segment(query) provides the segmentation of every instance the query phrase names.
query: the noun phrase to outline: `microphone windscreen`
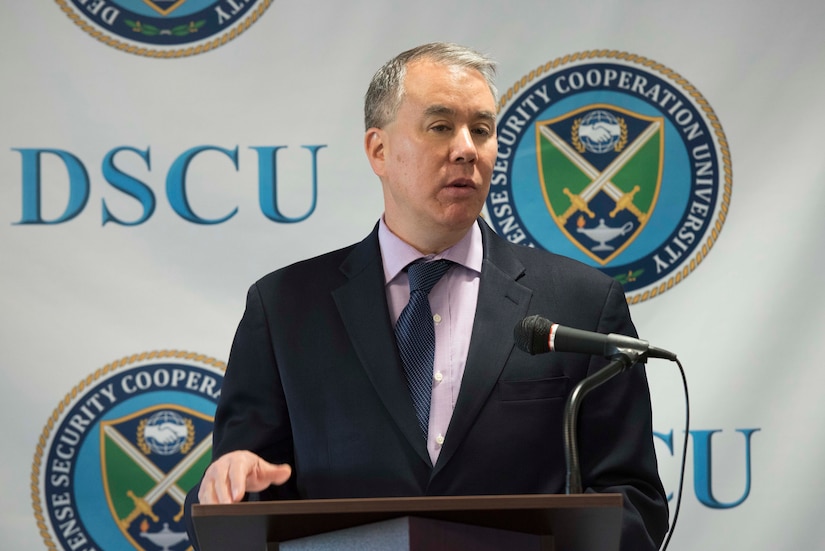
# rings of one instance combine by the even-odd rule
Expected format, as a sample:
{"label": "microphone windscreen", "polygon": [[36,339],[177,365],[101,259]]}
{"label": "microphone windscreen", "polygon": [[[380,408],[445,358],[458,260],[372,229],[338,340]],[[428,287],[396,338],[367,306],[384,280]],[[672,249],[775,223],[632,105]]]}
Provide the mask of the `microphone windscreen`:
{"label": "microphone windscreen", "polygon": [[522,350],[532,355],[545,353],[550,351],[549,339],[552,323],[548,320],[538,315],[534,315],[525,318],[517,324],[514,330],[514,339],[517,346]]}

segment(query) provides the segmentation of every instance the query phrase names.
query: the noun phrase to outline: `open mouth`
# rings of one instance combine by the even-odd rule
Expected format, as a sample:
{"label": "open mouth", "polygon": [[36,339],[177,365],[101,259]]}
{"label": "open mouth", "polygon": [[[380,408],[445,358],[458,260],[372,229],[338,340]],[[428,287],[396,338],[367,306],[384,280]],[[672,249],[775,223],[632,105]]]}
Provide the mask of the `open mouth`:
{"label": "open mouth", "polygon": [[474,182],[469,179],[457,179],[449,183],[447,187],[452,188],[469,188],[473,189],[476,187]]}

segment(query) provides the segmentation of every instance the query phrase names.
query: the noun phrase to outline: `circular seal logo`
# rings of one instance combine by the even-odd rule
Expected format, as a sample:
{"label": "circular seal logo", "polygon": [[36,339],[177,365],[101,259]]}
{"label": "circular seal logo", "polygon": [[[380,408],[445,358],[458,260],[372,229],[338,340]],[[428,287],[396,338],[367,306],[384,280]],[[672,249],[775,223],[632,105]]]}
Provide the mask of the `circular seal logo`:
{"label": "circular seal logo", "polygon": [[188,56],[209,51],[235,38],[258,20],[274,0],[56,0],[63,11],[81,28],[95,38],[120,50],[149,57],[169,58]]}
{"label": "circular seal logo", "polygon": [[660,64],[640,56],[614,51],[589,51],[554,60],[529,73],[504,94],[499,104],[498,153],[486,206],[487,216],[498,233],[513,242],[545,249],[589,263],[622,283],[630,304],[656,297],[684,279],[702,262],[720,234],[730,203],[732,172],[728,146],[719,121],[706,100],[684,78]]}
{"label": "circular seal logo", "polygon": [[32,500],[38,526],[48,549],[90,550],[94,549],[183,550],[191,548],[185,531],[183,509],[186,494],[199,480],[210,460],[213,418],[223,379],[225,363],[201,355],[177,351],[157,351],[127,357],[99,369],[78,384],[59,404],[47,422],[37,446],[32,473]]}

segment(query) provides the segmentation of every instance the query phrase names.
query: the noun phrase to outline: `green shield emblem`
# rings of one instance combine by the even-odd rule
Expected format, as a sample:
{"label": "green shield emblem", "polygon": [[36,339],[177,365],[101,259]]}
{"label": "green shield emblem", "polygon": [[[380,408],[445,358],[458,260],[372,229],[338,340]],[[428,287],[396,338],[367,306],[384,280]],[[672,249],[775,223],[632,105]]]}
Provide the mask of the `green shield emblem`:
{"label": "green shield emblem", "polygon": [[212,428],[213,419],[190,409],[174,404],[164,404],[153,406],[117,419],[101,421],[100,427],[102,475],[104,490],[111,514],[124,536],[139,550],[152,551],[163,549],[188,549],[189,545],[183,521],[183,506],[187,491],[197,483],[210,460]]}
{"label": "green shield emblem", "polygon": [[628,247],[645,226],[655,206],[661,185],[664,153],[664,118],[649,117],[611,105],[591,104],[557,118],[536,123],[537,154],[539,178],[548,210],[563,233],[581,250],[600,265],[606,265]]}

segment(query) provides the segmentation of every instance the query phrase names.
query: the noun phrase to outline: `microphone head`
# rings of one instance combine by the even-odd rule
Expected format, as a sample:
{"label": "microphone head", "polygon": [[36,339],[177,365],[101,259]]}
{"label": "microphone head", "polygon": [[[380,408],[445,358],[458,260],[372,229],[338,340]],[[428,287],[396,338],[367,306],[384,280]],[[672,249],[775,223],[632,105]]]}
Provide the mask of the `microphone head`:
{"label": "microphone head", "polygon": [[548,320],[538,315],[534,315],[525,318],[517,324],[514,330],[514,337],[515,343],[520,349],[533,355],[550,352],[549,339],[552,323]]}

